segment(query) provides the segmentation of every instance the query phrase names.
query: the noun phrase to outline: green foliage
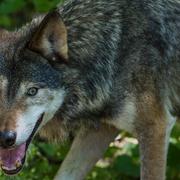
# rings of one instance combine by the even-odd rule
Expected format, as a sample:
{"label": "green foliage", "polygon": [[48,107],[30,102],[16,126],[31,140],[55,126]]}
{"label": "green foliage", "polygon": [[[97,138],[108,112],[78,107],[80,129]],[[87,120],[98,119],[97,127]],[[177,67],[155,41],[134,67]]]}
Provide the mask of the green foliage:
{"label": "green foliage", "polygon": [[61,1],[57,0],[52,1],[48,0],[42,0],[44,1],[40,0],[33,0],[32,3],[33,1],[36,11],[41,12],[47,12],[47,10],[51,9],[57,4]]}
{"label": "green foliage", "polygon": [[[104,158],[99,162],[97,164],[87,178],[87,180],[129,180],[138,180],[139,178],[140,167],[138,147],[137,142],[133,138],[126,136],[122,132],[120,142],[112,144],[107,151]],[[36,140],[31,146],[28,155],[28,159],[23,171],[17,177],[12,179],[20,180],[37,180],[41,179],[46,180],[51,180],[57,171],[67,152],[69,148],[69,143],[59,146],[55,144],[51,144],[42,142]],[[64,0],[0,0],[0,26],[9,29],[13,29],[20,26],[31,19],[35,15],[47,12],[53,8],[59,3]],[[180,138],[179,134],[180,130],[180,126],[178,124],[174,129],[171,140],[168,157],[168,166],[167,170],[168,180],[175,180],[180,179]],[[0,179],[3,180],[11,179],[4,176],[0,171]]]}
{"label": "green foliage", "polygon": [[63,2],[63,0],[1,0],[0,3],[0,26],[3,27],[10,29],[21,26],[24,23],[28,21],[35,15],[42,14],[40,13],[45,13],[50,10],[56,7],[57,4]]}

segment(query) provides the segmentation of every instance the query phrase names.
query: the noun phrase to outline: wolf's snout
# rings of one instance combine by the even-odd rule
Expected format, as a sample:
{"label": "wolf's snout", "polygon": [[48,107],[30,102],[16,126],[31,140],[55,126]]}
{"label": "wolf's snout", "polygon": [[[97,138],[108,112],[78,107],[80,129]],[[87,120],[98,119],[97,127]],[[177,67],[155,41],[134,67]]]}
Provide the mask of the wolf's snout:
{"label": "wolf's snout", "polygon": [[3,131],[5,132],[0,132],[0,146],[4,148],[8,148],[14,145],[16,140],[16,133],[13,131]]}

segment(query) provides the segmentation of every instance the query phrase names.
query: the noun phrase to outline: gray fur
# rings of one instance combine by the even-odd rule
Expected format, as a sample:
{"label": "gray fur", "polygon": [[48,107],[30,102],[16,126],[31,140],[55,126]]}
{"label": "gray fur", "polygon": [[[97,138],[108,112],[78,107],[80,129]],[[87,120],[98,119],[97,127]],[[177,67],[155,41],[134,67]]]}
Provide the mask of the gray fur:
{"label": "gray fur", "polygon": [[[155,138],[152,132],[157,133],[157,137],[167,137],[170,133],[166,134],[168,128],[167,112],[176,119],[180,114],[180,87],[179,83],[180,71],[180,2],[176,0],[110,0],[112,1],[104,0],[69,0],[63,6],[59,6],[56,11],[60,14],[68,32],[68,63],[54,64],[40,54],[31,51],[26,47],[33,35],[37,30],[43,18],[41,17],[35,19],[18,31],[10,33],[4,31],[1,39],[0,62],[1,60],[0,74],[5,75],[9,81],[7,102],[15,98],[17,90],[21,81],[32,81],[38,83],[45,83],[49,89],[56,89],[61,88],[65,89],[66,95],[63,104],[54,117],[55,124],[59,124],[60,128],[65,125],[70,131],[76,127],[92,125],[97,128],[104,122],[110,124],[122,116],[127,99],[133,99],[133,106],[135,107],[136,115],[133,123],[134,129],[133,133],[137,136],[140,142],[143,157],[147,156],[146,160],[142,159],[143,169],[142,178],[144,180],[159,180],[165,178],[165,158],[158,155],[167,153],[164,149],[165,146],[162,138],[161,145],[162,149],[156,146],[161,138]],[[159,149],[157,153],[158,160],[160,169],[156,168],[152,169],[152,176],[150,176],[151,172],[147,162],[151,159],[151,153],[148,154],[148,149],[152,141],[152,147]],[[43,134],[48,134],[48,137],[59,138],[59,133],[53,132],[48,126],[43,129]],[[143,143],[146,141],[150,143]]]}

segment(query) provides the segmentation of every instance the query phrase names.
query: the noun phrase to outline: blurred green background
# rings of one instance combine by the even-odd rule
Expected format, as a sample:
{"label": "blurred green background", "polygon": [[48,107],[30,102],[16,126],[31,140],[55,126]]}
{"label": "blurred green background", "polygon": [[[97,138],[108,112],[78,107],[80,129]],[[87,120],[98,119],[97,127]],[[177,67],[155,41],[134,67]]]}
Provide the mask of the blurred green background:
{"label": "blurred green background", "polygon": [[[122,132],[119,136],[117,141],[111,144],[109,148],[105,154],[104,158],[100,160],[89,175],[88,174],[87,180],[138,180],[139,178],[140,165],[139,158],[138,146],[137,141],[126,133]],[[37,138],[33,142],[28,153],[28,159],[26,164],[22,172],[18,176],[14,177],[6,177],[0,171],[0,180],[10,179],[21,180],[52,180],[54,176],[65,156],[70,146],[68,142],[60,146],[56,144],[51,144],[41,140]],[[26,22],[31,20],[35,16],[39,14],[44,13],[55,7],[58,3],[62,3],[64,1],[56,0],[0,0],[0,27],[5,28],[11,30],[15,29],[19,27]],[[167,180],[176,180],[180,179],[180,127],[178,124],[174,129],[172,134],[168,157],[167,176]]]}

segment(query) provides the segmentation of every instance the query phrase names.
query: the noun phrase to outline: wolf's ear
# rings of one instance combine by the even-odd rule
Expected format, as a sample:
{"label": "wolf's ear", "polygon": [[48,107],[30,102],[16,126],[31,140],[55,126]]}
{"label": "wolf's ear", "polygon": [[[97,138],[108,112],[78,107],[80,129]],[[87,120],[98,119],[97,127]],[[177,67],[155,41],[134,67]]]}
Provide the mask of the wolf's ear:
{"label": "wolf's ear", "polygon": [[67,61],[68,57],[68,53],[67,36],[67,31],[65,26],[58,12],[54,11],[54,12],[49,13],[43,20],[36,31],[33,35],[28,45],[29,49],[31,49],[31,50],[39,53],[44,57],[50,60],[57,62],[62,60]]}

